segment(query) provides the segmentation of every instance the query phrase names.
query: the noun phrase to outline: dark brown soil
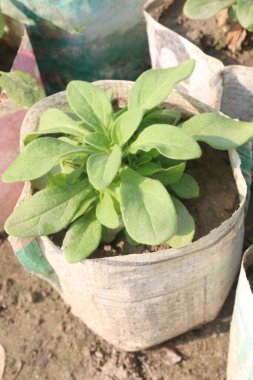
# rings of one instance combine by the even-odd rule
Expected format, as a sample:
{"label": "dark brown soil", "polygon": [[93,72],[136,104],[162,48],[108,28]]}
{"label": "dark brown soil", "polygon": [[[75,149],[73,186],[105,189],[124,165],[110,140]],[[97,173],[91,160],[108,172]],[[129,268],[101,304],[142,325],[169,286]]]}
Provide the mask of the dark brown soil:
{"label": "dark brown soil", "polygon": [[246,38],[242,45],[242,49],[233,53],[232,51],[227,48],[222,48],[226,35],[227,31],[231,28],[237,27],[237,25],[224,26],[220,26],[216,16],[206,20],[191,20],[184,16],[182,11],[185,0],[175,0],[173,4],[166,10],[162,14],[159,19],[160,23],[176,32],[189,40],[202,49],[205,53],[221,60],[225,65],[238,64],[238,63],[247,66],[253,66],[253,33],[248,33]]}
{"label": "dark brown soil", "polygon": [[127,353],[114,349],[111,345],[100,339],[89,330],[76,318],[72,316],[58,294],[45,282],[24,272],[6,240],[0,247],[0,322],[0,341],[6,352],[6,366],[4,380],[125,380],[225,380],[229,331],[234,295],[231,294],[219,317],[215,321],[203,327],[183,335],[152,349],[134,353]]}

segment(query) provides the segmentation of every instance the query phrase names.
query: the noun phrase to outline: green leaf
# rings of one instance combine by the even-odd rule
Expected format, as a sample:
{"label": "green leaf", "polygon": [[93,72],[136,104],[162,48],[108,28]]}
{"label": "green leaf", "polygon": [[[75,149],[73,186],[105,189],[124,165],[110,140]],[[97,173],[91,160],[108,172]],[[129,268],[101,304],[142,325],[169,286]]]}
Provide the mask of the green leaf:
{"label": "green leaf", "polygon": [[195,140],[204,142],[208,144],[212,147],[216,149],[223,150],[227,150],[238,147],[243,144],[249,140],[253,137],[253,122],[244,122],[233,120],[224,116],[218,114],[212,113],[204,113],[195,116],[180,125],[182,130],[183,130],[192,136]]}
{"label": "green leaf", "polygon": [[19,207],[15,209],[11,216],[6,220],[5,229],[8,234],[20,237],[34,237],[52,234],[61,230],[69,224],[74,216],[87,193],[86,189],[87,181],[83,181],[69,186],[48,188],[40,191],[27,200],[21,203]]}
{"label": "green leaf", "polygon": [[190,175],[186,173],[184,173],[181,177],[178,182],[171,184],[170,183],[170,187],[175,193],[175,194],[181,198],[186,199],[190,199],[195,198],[199,196],[199,187],[197,181]]}
{"label": "green leaf", "polygon": [[197,158],[201,156],[201,150],[199,146],[193,138],[179,128],[177,127],[164,124],[157,124],[146,128],[140,134],[134,142],[130,145],[129,150],[130,153],[136,153],[138,150],[149,151],[154,148],[161,154],[169,158],[176,159],[180,159],[184,160]]}
{"label": "green leaf", "polygon": [[3,15],[1,9],[0,10],[0,38],[3,36],[4,32],[4,28],[5,24]]}
{"label": "green leaf", "polygon": [[121,210],[124,224],[130,237],[137,242],[150,245],[162,243],[170,238],[175,233],[177,220],[176,219],[176,213],[172,202],[170,196],[162,184],[158,181],[140,176],[138,173],[130,169],[125,169],[121,175],[121,184],[120,188],[121,200]]}
{"label": "green leaf", "polygon": [[44,98],[45,94],[43,89],[30,74],[25,72],[19,71],[14,71],[7,73],[0,70],[0,87],[7,92],[9,98],[15,102],[18,105],[22,107],[28,108],[30,107],[40,100]]}
{"label": "green leaf", "polygon": [[85,142],[90,145],[100,150],[107,151],[109,151],[110,142],[106,135],[103,133],[99,132],[95,132],[90,134],[85,137]]}
{"label": "green leaf", "polygon": [[86,151],[84,147],[76,146],[67,143],[55,138],[48,137],[44,137],[33,141],[25,147],[18,157],[15,159],[5,172],[2,178],[3,182],[13,182],[33,180],[40,177],[45,174],[62,159],[76,155],[85,155]]}
{"label": "green leaf", "polygon": [[253,31],[253,4],[252,0],[238,0],[236,7],[236,13],[240,23],[242,26],[250,31]]}
{"label": "green leaf", "polygon": [[143,113],[142,109],[134,108],[126,111],[119,116],[115,121],[112,127],[112,137],[113,141],[121,146],[123,146],[131,137],[137,129],[142,119]]}
{"label": "green leaf", "polygon": [[142,121],[139,129],[143,129],[151,125],[156,124],[163,124],[176,125],[179,121],[181,117],[181,115],[179,111],[167,109],[162,109],[149,113]]}
{"label": "green leaf", "polygon": [[102,227],[100,223],[96,218],[95,214],[94,209],[85,214],[78,219],[72,224],[67,232],[63,242],[62,248],[66,259],[69,263],[75,263],[87,258],[92,252],[96,250],[99,245],[101,237],[102,231]]}
{"label": "green leaf", "polygon": [[195,223],[193,218],[190,214],[186,207],[179,200],[172,196],[172,200],[176,211],[178,223],[177,226],[177,230],[175,234],[167,243],[173,248],[179,248],[183,247],[191,242],[192,242],[195,232]]}
{"label": "green leaf", "polygon": [[164,168],[157,172],[151,175],[151,178],[155,179],[159,181],[164,185],[166,186],[170,184],[173,184],[178,182],[182,176],[185,169],[185,163],[180,163],[180,164],[164,169],[166,168]]}
{"label": "green leaf", "polygon": [[215,15],[220,11],[230,6],[234,3],[234,0],[187,0],[184,6],[183,11],[186,16],[191,19],[206,19]]}
{"label": "green leaf", "polygon": [[119,223],[119,218],[116,211],[115,210],[113,201],[110,195],[106,192],[102,195],[102,198],[98,204],[96,210],[96,215],[101,224],[110,229],[115,229],[119,227],[120,221]]}
{"label": "green leaf", "polygon": [[50,134],[64,134],[76,136],[83,137],[86,132],[84,128],[79,126],[81,120],[78,120],[74,117],[58,109],[53,108],[47,110],[41,115],[38,126],[35,132],[26,136],[24,140],[25,144],[26,144],[33,140],[41,135]]}
{"label": "green leaf", "polygon": [[112,108],[111,104],[106,95],[101,89],[87,82],[81,81],[71,81],[68,85],[66,91],[68,101],[73,111],[84,121],[95,130],[99,132],[105,127],[108,128],[109,125],[112,118]]}
{"label": "green leaf", "polygon": [[128,102],[128,109],[137,108],[141,108],[145,111],[150,110],[158,105],[166,99],[175,85],[179,82],[189,77],[192,73],[195,66],[195,60],[189,60],[175,67],[164,69],[151,69],[146,71],[141,75],[139,77],[133,85],[129,95]]}
{"label": "green leaf", "polygon": [[90,182],[95,189],[101,190],[108,186],[112,181],[116,175],[118,171],[121,164],[121,150],[118,145],[114,145],[110,153],[102,153],[94,154],[89,157],[87,161],[87,171]]}

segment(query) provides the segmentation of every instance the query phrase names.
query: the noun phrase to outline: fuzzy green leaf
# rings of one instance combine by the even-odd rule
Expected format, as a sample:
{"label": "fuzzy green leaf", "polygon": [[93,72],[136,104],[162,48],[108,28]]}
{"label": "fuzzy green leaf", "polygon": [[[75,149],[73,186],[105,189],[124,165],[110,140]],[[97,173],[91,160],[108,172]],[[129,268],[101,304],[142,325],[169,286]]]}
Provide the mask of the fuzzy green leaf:
{"label": "fuzzy green leaf", "polygon": [[236,13],[240,23],[242,26],[252,32],[253,30],[253,4],[252,0],[238,0],[236,7]]}
{"label": "fuzzy green leaf", "polygon": [[195,60],[189,60],[181,64],[171,68],[161,69],[151,69],[146,71],[137,79],[132,88],[129,94],[128,103],[128,109],[137,108],[141,108],[145,111],[151,110],[165,100],[168,96],[175,85],[181,81],[189,77],[192,73],[194,69],[195,65]]}
{"label": "fuzzy green leaf", "polygon": [[87,161],[87,171],[90,182],[95,189],[101,190],[108,186],[112,181],[116,175],[118,171],[121,164],[121,150],[118,145],[114,145],[110,153],[102,153],[94,154],[89,157]]}
{"label": "fuzzy green leaf", "polygon": [[112,127],[112,137],[113,141],[121,146],[123,146],[131,137],[137,129],[142,119],[143,113],[142,109],[134,108],[126,111],[119,116],[115,121]]}
{"label": "fuzzy green leaf", "polygon": [[146,116],[144,118],[141,123],[140,128],[141,129],[143,129],[151,125],[156,124],[164,124],[175,125],[179,122],[181,115],[179,111],[167,109],[162,109],[150,113]]}
{"label": "fuzzy green leaf", "polygon": [[199,187],[197,181],[190,175],[186,173],[184,173],[181,177],[178,182],[171,184],[170,183],[170,188],[175,192],[178,197],[185,199],[190,199],[195,198],[199,196]]}
{"label": "fuzzy green leaf", "polygon": [[184,6],[183,11],[186,16],[191,19],[206,19],[215,15],[220,11],[234,4],[234,0],[187,0]]}
{"label": "fuzzy green leaf", "polygon": [[62,248],[66,259],[69,263],[75,263],[80,261],[88,257],[98,246],[100,242],[101,238],[102,231],[102,227],[100,223],[97,219],[94,210],[92,210],[82,216],[73,223],[70,227],[66,234],[64,239]]}
{"label": "fuzzy green leaf", "polygon": [[35,132],[30,134],[26,136],[24,140],[25,144],[29,143],[31,141],[41,135],[50,134],[64,134],[76,136],[83,137],[86,132],[84,128],[79,126],[81,122],[77,118],[58,109],[53,108],[47,110],[41,115],[38,126]]}
{"label": "fuzzy green leaf", "polygon": [[99,132],[105,127],[109,127],[110,122],[112,118],[112,108],[111,104],[106,95],[100,88],[93,85],[87,82],[81,81],[72,81],[68,84],[66,92],[69,104],[74,112],[86,123],[94,129]]}
{"label": "fuzzy green leaf", "polygon": [[223,150],[227,150],[238,147],[253,138],[253,122],[244,122],[233,120],[224,116],[218,114],[212,113],[204,113],[195,116],[180,125],[182,130],[183,130],[192,136],[195,140],[204,142],[208,144],[212,147],[216,149]]}
{"label": "fuzzy green leaf", "polygon": [[99,132],[95,132],[90,134],[85,137],[85,142],[90,145],[100,150],[107,151],[109,151],[110,142],[106,135],[103,133]]}
{"label": "fuzzy green leaf", "polygon": [[110,229],[115,229],[119,227],[119,218],[116,211],[115,210],[113,201],[110,195],[106,192],[102,195],[102,198],[98,204],[96,210],[96,215],[101,224]]}
{"label": "fuzzy green leaf", "polygon": [[132,239],[140,243],[147,244],[159,244],[167,240],[175,233],[177,221],[175,209],[171,200],[170,196],[162,184],[158,181],[140,176],[138,173],[130,169],[125,169],[121,175],[121,184],[120,188],[121,200],[121,210],[124,223],[128,233]]}
{"label": "fuzzy green leaf", "polygon": [[0,87],[7,92],[9,98],[13,100],[16,104],[22,107],[28,108],[40,100],[44,98],[45,94],[43,89],[30,74],[25,72],[19,71],[14,71],[7,73],[0,70]]}
{"label": "fuzzy green leaf", "polygon": [[33,180],[42,176],[50,170],[61,160],[67,157],[72,157],[75,155],[86,155],[86,150],[84,147],[76,146],[67,143],[55,138],[48,137],[44,137],[33,141],[25,147],[18,157],[15,159],[5,172],[2,178],[3,182],[13,182]]}
{"label": "fuzzy green leaf", "polygon": [[190,214],[186,207],[179,200],[174,197],[172,197],[172,199],[176,212],[178,222],[177,226],[177,230],[175,234],[167,243],[173,248],[179,248],[183,247],[188,244],[192,241],[195,233],[195,223],[193,218]]}
{"label": "fuzzy green leaf", "polygon": [[61,230],[67,226],[72,220],[74,216],[87,194],[87,181],[83,181],[68,186],[48,188],[40,191],[27,200],[21,203],[19,207],[15,209],[11,216],[7,220],[5,227],[6,232],[11,235],[22,237],[34,237],[52,234]]}
{"label": "fuzzy green leaf", "polygon": [[134,142],[130,145],[129,150],[130,153],[135,154],[138,150],[149,151],[154,148],[161,154],[169,158],[176,159],[180,159],[184,160],[197,158],[201,156],[201,150],[199,146],[193,138],[179,128],[177,127],[164,124],[157,124],[146,128],[140,134]]}

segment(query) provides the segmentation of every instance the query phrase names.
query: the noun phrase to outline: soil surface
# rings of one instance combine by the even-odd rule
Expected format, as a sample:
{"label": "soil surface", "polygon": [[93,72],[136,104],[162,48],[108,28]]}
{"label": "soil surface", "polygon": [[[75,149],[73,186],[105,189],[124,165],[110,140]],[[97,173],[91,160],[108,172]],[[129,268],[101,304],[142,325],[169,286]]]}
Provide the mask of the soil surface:
{"label": "soil surface", "polygon": [[238,32],[240,28],[239,24],[235,23],[230,25],[226,24],[221,24],[221,17],[216,16],[205,20],[191,20],[183,15],[183,6],[186,0],[176,0],[168,9],[163,12],[158,21],[165,26],[173,30],[186,38],[202,49],[205,53],[221,60],[225,65],[240,64],[247,66],[253,66],[253,33],[248,32],[246,37],[242,44],[241,49],[234,52],[226,47],[222,48],[224,46],[227,34],[229,30],[232,31],[231,38],[239,37]]}
{"label": "soil surface", "polygon": [[8,243],[5,239],[0,247],[0,265],[2,269],[0,273],[0,343],[6,351],[6,363],[4,380],[92,380],[211,380],[225,380],[227,351],[228,347],[229,330],[234,296],[233,291],[218,318],[204,327],[190,332],[154,348],[136,353],[127,353],[117,350],[94,334],[82,323],[76,318],[72,316],[56,291],[44,281],[25,272],[17,260]]}

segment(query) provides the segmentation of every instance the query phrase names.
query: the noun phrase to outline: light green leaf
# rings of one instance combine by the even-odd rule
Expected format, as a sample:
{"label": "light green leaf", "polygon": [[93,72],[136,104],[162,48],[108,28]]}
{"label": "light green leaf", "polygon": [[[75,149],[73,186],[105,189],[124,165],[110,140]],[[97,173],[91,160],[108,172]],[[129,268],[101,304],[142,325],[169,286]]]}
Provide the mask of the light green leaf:
{"label": "light green leaf", "polygon": [[106,192],[102,195],[102,198],[98,204],[96,210],[96,215],[101,224],[110,229],[115,229],[119,227],[120,221],[119,223],[119,218],[116,211],[115,210],[113,201],[110,195]]}
{"label": "light green leaf", "polygon": [[151,69],[146,71],[137,79],[132,88],[129,94],[128,103],[128,109],[137,108],[141,108],[145,111],[150,110],[158,105],[166,99],[175,85],[179,82],[189,77],[192,73],[194,69],[195,65],[195,60],[189,60],[175,67],[164,69]]}
{"label": "light green leaf", "polygon": [[223,150],[227,150],[238,147],[253,138],[253,122],[244,122],[233,120],[224,116],[218,114],[212,113],[204,113],[192,117],[192,118],[181,124],[181,129],[191,135],[195,140],[204,142],[208,144],[212,147],[216,149]]}
{"label": "light green leaf", "polygon": [[90,145],[100,150],[107,151],[109,151],[110,142],[106,135],[103,133],[99,132],[95,132],[90,134],[85,137],[85,142]]}
{"label": "light green leaf", "polygon": [[206,19],[215,15],[220,11],[234,4],[234,0],[187,0],[184,6],[183,11],[186,16],[191,19]]}
{"label": "light green leaf", "polygon": [[165,168],[162,167],[157,163],[150,162],[150,163],[140,166],[137,170],[138,173],[144,176],[146,176],[150,177],[159,181],[164,185],[167,185],[175,183],[180,179],[185,169],[185,163],[181,163],[171,167]]}
{"label": "light green leaf", "polygon": [[116,175],[118,171],[121,164],[121,150],[118,145],[114,145],[110,153],[102,153],[94,154],[89,157],[87,161],[87,172],[90,182],[95,189],[101,190],[108,186],[112,181]]}
{"label": "light green leaf", "polygon": [[112,117],[112,108],[111,104],[106,95],[101,89],[87,82],[81,81],[72,81],[68,84],[66,92],[68,101],[73,111],[84,121],[95,130],[99,132],[105,127],[108,128]]}
{"label": "light green leaf", "polygon": [[124,224],[130,237],[137,242],[150,245],[159,244],[167,240],[175,233],[177,221],[175,209],[171,200],[170,196],[162,184],[158,181],[140,176],[138,173],[130,169],[125,169],[121,175],[121,184],[120,188],[121,200],[121,210]]}
{"label": "light green leaf", "polygon": [[143,129],[151,125],[156,124],[163,124],[176,125],[179,121],[181,117],[181,115],[179,111],[167,109],[162,109],[149,113],[142,121],[139,129]]}
{"label": "light green leaf", "polygon": [[21,203],[19,207],[15,209],[11,216],[6,220],[5,229],[8,234],[20,237],[34,237],[52,234],[57,232],[63,229],[70,223],[72,219],[86,195],[86,191],[87,181],[83,181],[69,186],[48,188],[40,191],[27,200]]}
{"label": "light green leaf", "polygon": [[30,107],[40,100],[44,98],[45,94],[43,89],[30,74],[25,72],[19,71],[14,71],[7,73],[0,70],[0,87],[7,92],[9,98],[15,102],[18,105],[22,107],[28,108]]}
{"label": "light green leaf", "polygon": [[69,263],[76,263],[82,260],[87,258],[92,252],[96,250],[99,245],[101,238],[102,231],[102,227],[100,223],[97,219],[95,214],[94,209],[88,212],[82,216],[73,223],[68,230],[64,239],[62,248],[66,259]]}
{"label": "light green leaf", "polygon": [[112,137],[113,141],[121,146],[123,146],[131,137],[137,129],[142,119],[143,113],[142,109],[134,108],[126,111],[119,116],[115,121],[112,127]]}
{"label": "light green leaf", "polygon": [[178,182],[171,184],[170,183],[170,188],[175,192],[178,197],[185,199],[190,199],[195,198],[199,196],[199,187],[197,181],[190,175],[186,173],[184,173],[181,177]]}
{"label": "light green leaf", "polygon": [[253,4],[252,0],[238,0],[236,7],[236,13],[240,23],[242,26],[250,31],[253,31]]}
{"label": "light green leaf", "polygon": [[40,177],[45,174],[57,164],[61,160],[68,157],[72,157],[76,155],[85,155],[86,151],[84,147],[76,146],[67,143],[55,138],[46,137],[34,140],[26,146],[20,154],[12,163],[5,172],[2,178],[3,182],[13,182],[33,180]]}
{"label": "light green leaf", "polygon": [[157,124],[146,128],[140,134],[134,142],[130,145],[129,150],[130,153],[136,153],[138,150],[149,151],[154,148],[161,154],[169,158],[176,159],[180,159],[184,160],[197,158],[201,156],[201,150],[199,146],[193,138],[179,128],[177,127],[164,124]]}
{"label": "light green leaf", "polygon": [[195,232],[195,223],[193,218],[190,214],[186,207],[179,200],[172,196],[172,200],[176,211],[178,223],[177,224],[177,230],[175,234],[167,243],[173,248],[180,248],[185,246],[191,242],[192,242]]}
{"label": "light green leaf", "polygon": [[26,136],[24,140],[25,144],[26,144],[33,140],[41,135],[48,134],[64,134],[82,137],[88,132],[84,128],[79,126],[80,122],[81,121],[71,115],[64,112],[58,109],[53,108],[47,110],[41,115],[38,126],[35,132]]}

